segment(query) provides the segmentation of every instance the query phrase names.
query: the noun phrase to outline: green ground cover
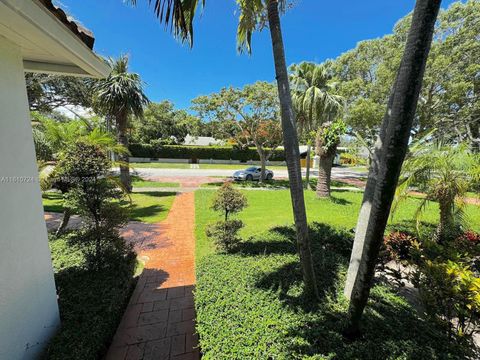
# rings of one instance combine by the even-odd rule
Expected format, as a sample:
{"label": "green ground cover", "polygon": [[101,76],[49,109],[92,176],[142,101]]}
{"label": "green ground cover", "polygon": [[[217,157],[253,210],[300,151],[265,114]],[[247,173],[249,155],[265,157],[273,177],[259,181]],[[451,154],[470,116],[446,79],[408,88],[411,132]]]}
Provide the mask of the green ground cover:
{"label": "green ground cover", "polygon": [[[289,185],[289,179],[272,179],[274,180],[267,181],[267,180],[261,183],[258,181],[237,181],[233,182],[233,186],[240,189],[243,188],[248,188],[271,189],[288,189]],[[349,187],[351,188],[355,186],[340,181],[332,180],[331,185],[333,187]],[[206,188],[217,188],[221,186],[224,182],[212,182],[210,183],[202,184],[201,187]],[[309,179],[310,189],[315,189],[317,182],[316,178]],[[303,178],[304,184],[307,181]]]}
{"label": "green ground cover", "polygon": [[[317,359],[464,359],[468,349],[458,347],[433,325],[420,318],[412,307],[387,286],[378,284],[374,286],[363,324],[364,337],[360,342],[349,343],[344,341],[341,332],[345,325],[348,304],[342,293],[353,237],[351,229],[355,226],[362,196],[357,192],[334,191],[332,200],[316,200],[313,190],[306,193],[306,199],[318,287],[321,291],[321,300],[314,301],[305,296],[298,258],[296,251],[289,192],[285,190],[271,191],[243,191],[251,205],[238,216],[246,224],[241,233],[242,241],[233,253],[225,254],[217,253],[205,233],[205,225],[220,219],[208,206],[215,192],[209,190],[198,190],[195,197],[196,208],[197,270],[197,282],[195,298],[197,313],[197,325],[204,359]],[[419,199],[411,198],[399,208],[390,225],[414,228],[416,224],[412,221]],[[423,218],[426,227],[437,220],[437,206],[431,205]],[[471,218],[480,216],[480,207],[468,206],[467,212]],[[480,227],[478,222],[472,226],[478,231]]]}
{"label": "green ground cover", "polygon": [[114,259],[109,259],[109,267],[96,271],[90,271],[85,268],[85,260],[81,251],[67,242],[67,237],[56,238],[49,241],[51,251],[61,319],[61,329],[49,344],[44,358],[51,360],[70,360],[101,359],[107,351],[112,338],[120,321],[134,287],[136,270],[139,265],[135,260],[135,255]]}
{"label": "green ground cover", "polygon": [[[131,203],[128,198],[121,202],[126,206],[130,208],[130,220],[140,221],[147,223],[154,223],[162,221],[166,218],[173,202],[176,194],[175,192],[135,192],[135,193],[130,194]],[[61,194],[56,192],[48,192],[43,194],[43,203],[45,211],[56,212],[63,212],[62,202],[63,202]]]}

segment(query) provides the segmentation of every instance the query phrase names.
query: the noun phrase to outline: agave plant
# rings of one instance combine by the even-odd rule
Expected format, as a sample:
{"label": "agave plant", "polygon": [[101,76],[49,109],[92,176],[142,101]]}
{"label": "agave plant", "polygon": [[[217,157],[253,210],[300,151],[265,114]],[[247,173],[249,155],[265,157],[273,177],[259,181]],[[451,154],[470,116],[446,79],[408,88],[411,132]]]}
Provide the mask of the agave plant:
{"label": "agave plant", "polygon": [[471,152],[466,144],[449,145],[438,142],[427,143],[422,140],[412,146],[410,153],[403,166],[400,180],[396,195],[396,204],[406,198],[414,187],[425,194],[416,212],[417,225],[426,206],[429,202],[438,202],[439,208],[439,221],[436,232],[436,237],[439,243],[449,238],[456,229],[467,221],[464,215],[465,196],[468,191],[480,183],[480,156]]}

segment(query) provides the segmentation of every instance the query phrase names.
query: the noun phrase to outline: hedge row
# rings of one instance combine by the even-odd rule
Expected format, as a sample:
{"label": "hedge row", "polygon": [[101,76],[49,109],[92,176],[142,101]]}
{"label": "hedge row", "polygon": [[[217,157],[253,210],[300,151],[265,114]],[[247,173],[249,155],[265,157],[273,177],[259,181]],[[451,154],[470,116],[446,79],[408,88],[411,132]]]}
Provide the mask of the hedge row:
{"label": "hedge row", "polygon": [[[203,147],[197,146],[167,145],[162,145],[158,146],[150,144],[130,144],[129,148],[132,157],[149,158],[161,158],[184,159],[203,159],[226,160],[237,160],[242,161],[259,160],[258,154],[255,148],[240,149],[232,147],[222,146],[207,146]],[[274,150],[269,160],[274,161],[285,161],[284,150]]]}

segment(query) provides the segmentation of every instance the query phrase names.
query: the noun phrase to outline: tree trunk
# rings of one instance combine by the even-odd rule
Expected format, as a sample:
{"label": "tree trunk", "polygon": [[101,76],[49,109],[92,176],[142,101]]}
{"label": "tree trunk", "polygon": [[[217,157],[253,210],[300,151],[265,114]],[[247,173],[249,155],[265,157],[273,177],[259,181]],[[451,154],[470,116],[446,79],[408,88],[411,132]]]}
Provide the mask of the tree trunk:
{"label": "tree trunk", "polygon": [[259,182],[262,183],[264,182],[265,178],[266,161],[267,159],[264,152],[263,148],[260,147],[262,146],[257,146],[257,152],[258,152],[261,164],[261,172]]}
{"label": "tree trunk", "polygon": [[58,236],[62,234],[66,228],[69,222],[69,220],[71,216],[71,210],[68,208],[64,208],[62,221],[55,233],[56,236]]}
{"label": "tree trunk", "polygon": [[306,176],[305,189],[309,189],[310,170],[311,154],[311,145],[309,142],[307,145],[306,165]]}
{"label": "tree trunk", "polygon": [[[120,162],[120,180],[123,186],[127,192],[131,192],[132,188],[131,184],[131,180],[129,170],[129,154],[120,154],[118,155]],[[127,118],[126,113],[122,112],[116,116],[118,143],[128,149],[127,126]]]}
{"label": "tree trunk", "polygon": [[448,237],[454,229],[453,207],[454,199],[439,199],[439,205],[440,215],[439,222],[437,226],[436,233],[437,241],[442,244]]}
{"label": "tree trunk", "polygon": [[306,292],[318,297],[318,295],[310,246],[301,172],[299,147],[297,129],[293,109],[285,57],[277,0],[268,0],[268,18],[272,44],[278,90],[281,109],[281,118],[285,153],[289,177],[291,198],[293,207],[293,212],[297,236],[297,246],[301,262]]}
{"label": "tree trunk", "polygon": [[407,149],[414,116],[421,87],[426,63],[431,44],[434,28],[440,5],[441,0],[417,0],[405,49],[390,98],[387,111],[383,121],[381,133],[378,140],[364,195],[362,207],[357,225],[355,240],[350,262],[345,289],[345,295],[350,299],[349,316],[349,327],[346,331],[346,335],[355,337],[359,332],[360,320],[367,302],[378,256],[400,172]]}
{"label": "tree trunk", "polygon": [[333,163],[334,158],[336,151],[336,145],[334,148],[329,150],[321,155],[320,154],[319,169],[316,191],[316,196],[319,198],[326,198],[330,197],[331,178],[331,174]]}

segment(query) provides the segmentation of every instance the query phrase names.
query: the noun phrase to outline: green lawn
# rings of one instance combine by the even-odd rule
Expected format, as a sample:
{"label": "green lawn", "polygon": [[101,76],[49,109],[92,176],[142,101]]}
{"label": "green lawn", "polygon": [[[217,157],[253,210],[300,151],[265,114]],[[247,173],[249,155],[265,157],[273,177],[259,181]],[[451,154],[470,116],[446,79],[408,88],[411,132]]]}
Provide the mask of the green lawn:
{"label": "green lawn", "polygon": [[[266,231],[275,226],[289,225],[293,223],[290,195],[288,190],[268,191],[254,191],[242,190],[249,202],[249,207],[240,214],[239,218],[243,220],[246,226],[242,231],[244,238]],[[363,194],[359,192],[341,191],[332,191],[332,200],[320,200],[316,199],[314,191],[307,191],[305,195],[308,220],[324,223],[338,228],[353,229],[356,225],[357,218]],[[220,220],[220,216],[212,211],[206,204],[210,204],[214,193],[210,190],[200,190],[195,193],[196,210],[197,259],[201,259],[205,255],[212,252],[213,248],[207,239],[205,233],[205,225],[216,220]],[[406,223],[414,229],[415,225],[413,219],[420,200],[415,198],[410,198],[402,204],[393,216],[391,223]],[[480,231],[480,223],[474,220],[480,218],[480,207],[469,204],[466,208],[466,213],[474,230]],[[427,223],[434,223],[438,218],[438,209],[436,204],[431,204],[421,219]]]}
{"label": "green lawn", "polygon": [[[233,186],[240,189],[245,188],[271,189],[289,189],[289,179],[274,179],[270,181],[265,181],[261,183],[258,181],[237,181],[233,182]],[[349,187],[351,188],[355,186],[340,181],[332,180],[331,185],[333,187]],[[222,186],[223,182],[212,182],[210,183],[202,184],[201,187],[208,188],[217,188]],[[317,178],[311,178],[309,182],[311,189],[315,189],[317,184]],[[305,185],[305,179],[303,179]]]}
{"label": "green lawn", "polygon": [[[150,223],[160,222],[166,218],[170,209],[176,194],[175,192],[136,192],[131,194],[130,193],[131,203],[127,199],[121,202],[127,207],[130,207],[130,219],[132,220]],[[56,212],[62,212],[62,198],[61,194],[53,192],[49,192],[44,194],[43,195],[43,203],[45,211]]]}
{"label": "green lawn", "polygon": [[[292,226],[291,202],[288,190],[268,191],[242,190],[251,205],[238,216],[246,225],[241,234],[242,241],[231,254],[217,253],[205,235],[205,225],[221,218],[209,208],[214,192],[210,190],[200,190],[195,193],[196,215],[196,268],[197,280],[195,298],[198,331],[204,359],[226,360],[245,359],[370,359],[375,360],[392,359],[465,359],[469,349],[460,347],[450,340],[433,324],[419,318],[415,310],[388,286],[379,284],[374,286],[363,320],[364,339],[351,343],[344,340],[342,334],[347,319],[348,303],[343,296],[343,286],[353,239],[352,229],[355,225],[362,196],[360,192],[334,191],[332,200],[316,200],[313,190],[306,193],[306,199],[317,285],[320,290],[320,300],[314,300],[303,293],[303,283],[295,243],[295,232]],[[401,206],[391,223],[414,228],[413,216],[419,200],[411,198]],[[431,206],[423,218],[427,222],[434,222],[438,217],[436,206]],[[471,218],[480,216],[480,207],[471,206],[466,209]],[[477,221],[472,228],[480,231],[480,225]]]}
{"label": "green lawn", "polygon": [[132,176],[132,186],[135,188],[173,188],[180,187],[180,183],[168,182],[159,182],[150,180],[142,179],[141,177],[137,176]]}

